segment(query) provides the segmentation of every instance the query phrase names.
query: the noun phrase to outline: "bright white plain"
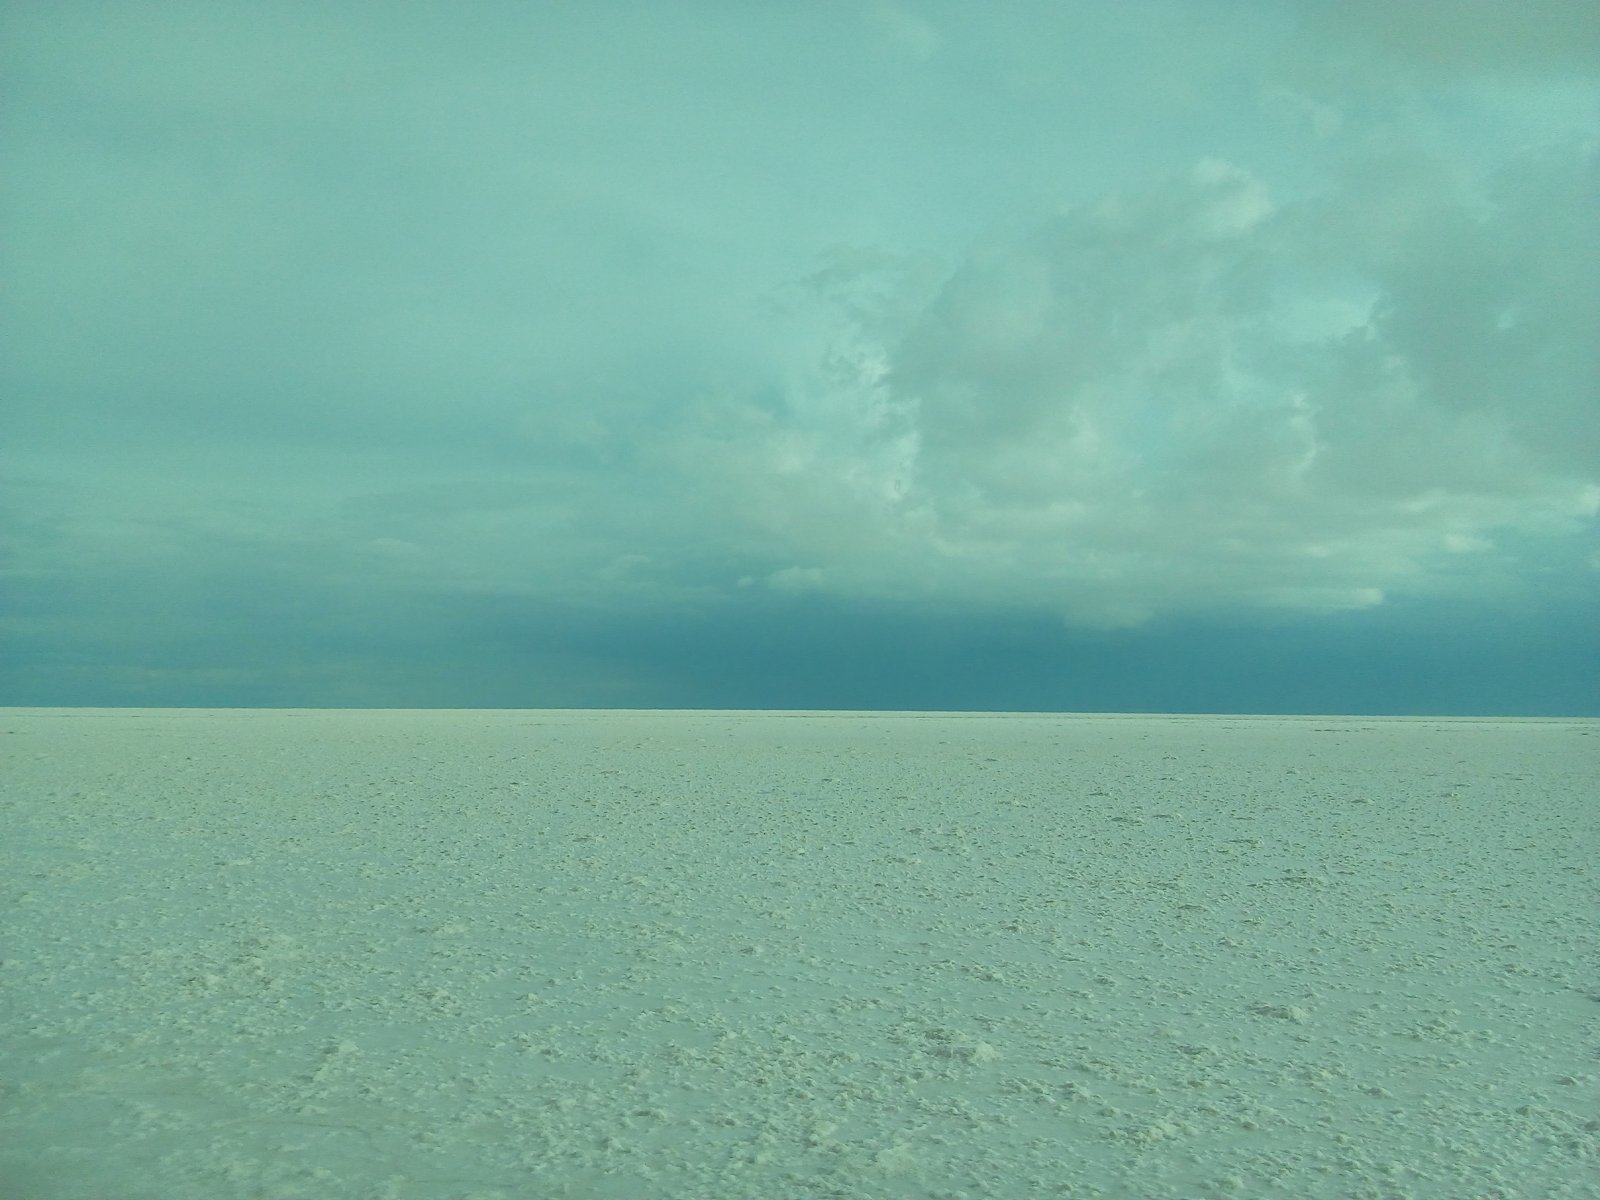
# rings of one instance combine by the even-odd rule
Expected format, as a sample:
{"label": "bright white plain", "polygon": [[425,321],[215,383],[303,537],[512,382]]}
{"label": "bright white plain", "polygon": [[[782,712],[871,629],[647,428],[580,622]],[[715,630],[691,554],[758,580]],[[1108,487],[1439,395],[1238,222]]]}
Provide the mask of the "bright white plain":
{"label": "bright white plain", "polygon": [[1600,1195],[1596,1044],[1600,967],[1594,936],[1598,722],[1411,719],[526,711],[388,712],[13,709],[0,713],[3,740],[0,1180],[10,1200],[683,1198],[918,1197],[1592,1197]]}

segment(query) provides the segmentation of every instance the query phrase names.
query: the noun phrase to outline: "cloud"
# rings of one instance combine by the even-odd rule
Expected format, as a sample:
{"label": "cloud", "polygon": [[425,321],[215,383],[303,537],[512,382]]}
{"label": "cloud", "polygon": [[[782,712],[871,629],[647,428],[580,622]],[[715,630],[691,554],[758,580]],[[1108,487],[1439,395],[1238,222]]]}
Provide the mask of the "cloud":
{"label": "cloud", "polygon": [[870,21],[890,43],[914,59],[920,61],[931,58],[938,50],[943,39],[935,26],[906,5],[895,3],[890,0],[877,0],[869,8],[868,13]]}
{"label": "cloud", "polygon": [[1260,103],[1283,123],[1310,135],[1326,154],[1406,153],[1425,145],[1456,170],[1484,171],[1503,159],[1505,150],[1593,140],[1600,85],[1600,10],[1585,0],[1536,0],[1510,5],[1491,0],[1421,0],[1393,5],[1376,0],[1302,0],[1281,10],[1295,32],[1274,49]]}
{"label": "cloud", "polygon": [[489,5],[478,23],[413,8],[399,16],[153,3],[132,11],[22,3],[6,7],[0,61],[17,94],[0,125],[17,184],[0,201],[8,477],[6,634],[58,644],[85,669],[265,644],[274,660],[341,658],[358,684],[377,659],[469,642],[500,612],[541,614],[526,665],[543,671],[564,619],[594,630],[702,620],[713,642],[733,609],[751,612],[750,645],[805,611],[1005,622],[1113,627],[1233,610],[1388,616],[1407,597],[1592,591],[1597,484],[1595,171],[1586,5],[1245,4],[1225,23],[1198,4],[1022,3],[993,10],[932,0],[865,0],[852,34],[805,6],[700,12]]}
{"label": "cloud", "polygon": [[1409,71],[1430,75],[1490,74],[1508,77],[1548,76],[1567,72],[1593,73],[1600,70],[1600,10],[1586,0],[1525,0],[1511,5],[1497,0],[1411,0],[1401,5],[1380,0],[1319,0],[1304,6],[1312,40],[1332,43],[1348,52],[1363,53]]}
{"label": "cloud", "polygon": [[881,260],[864,261],[855,289],[824,272],[829,302],[850,312],[809,374],[795,379],[781,405],[727,404],[727,441],[696,433],[684,444],[723,488],[748,544],[773,556],[772,584],[870,596],[1054,609],[1074,623],[1113,626],[1230,607],[1326,611],[1374,606],[1386,598],[1514,587],[1520,539],[1578,531],[1596,514],[1595,348],[1583,330],[1600,327],[1593,240],[1582,238],[1596,165],[1593,151],[1580,148],[1515,161],[1477,187],[1461,186],[1422,156],[1370,166],[1337,191],[1280,203],[1254,173],[1212,160],[1156,185],[1111,194],[969,256],[934,290],[905,272],[897,293]]}

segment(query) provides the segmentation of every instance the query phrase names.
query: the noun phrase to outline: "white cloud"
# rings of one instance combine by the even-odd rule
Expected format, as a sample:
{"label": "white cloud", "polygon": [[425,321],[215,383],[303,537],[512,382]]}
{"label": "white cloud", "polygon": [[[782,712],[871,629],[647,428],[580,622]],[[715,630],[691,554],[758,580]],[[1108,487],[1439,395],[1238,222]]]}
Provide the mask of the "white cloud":
{"label": "white cloud", "polygon": [[833,341],[820,366],[756,424],[744,408],[745,436],[724,445],[718,468],[752,548],[817,567],[780,569],[769,581],[846,593],[1053,606],[1070,620],[1107,626],[1226,606],[1331,610],[1372,606],[1390,595],[1470,589],[1500,575],[1496,555],[1522,533],[1574,528],[1595,485],[1595,354],[1583,329],[1600,328],[1592,266],[1570,238],[1582,224],[1593,155],[1582,151],[1516,162],[1474,194],[1419,161],[1334,194],[1275,205],[1258,177],[1210,160],[1161,185],[1123,193],[1059,215],[1023,238],[977,252],[891,329],[879,304]]}

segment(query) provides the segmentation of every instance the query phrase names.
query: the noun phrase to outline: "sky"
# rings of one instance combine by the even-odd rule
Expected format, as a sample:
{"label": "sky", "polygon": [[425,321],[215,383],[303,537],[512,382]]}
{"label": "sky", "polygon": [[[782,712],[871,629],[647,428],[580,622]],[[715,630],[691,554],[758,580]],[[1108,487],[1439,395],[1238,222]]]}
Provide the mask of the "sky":
{"label": "sky", "polygon": [[1600,715],[1600,10],[1589,0],[905,0],[385,3],[9,0],[0,24],[0,705],[954,709]]}

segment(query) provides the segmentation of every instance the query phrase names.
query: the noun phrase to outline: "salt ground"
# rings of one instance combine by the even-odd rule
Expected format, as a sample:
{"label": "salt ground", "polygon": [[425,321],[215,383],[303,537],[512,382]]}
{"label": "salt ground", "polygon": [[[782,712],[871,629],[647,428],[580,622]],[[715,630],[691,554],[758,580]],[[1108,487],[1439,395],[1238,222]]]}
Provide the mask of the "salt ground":
{"label": "salt ground", "polygon": [[1566,1198],[1600,1196],[1600,945],[1596,936],[1600,723],[1589,721],[876,714],[1,710],[0,1193],[10,1200],[87,1200],[935,1197]]}

